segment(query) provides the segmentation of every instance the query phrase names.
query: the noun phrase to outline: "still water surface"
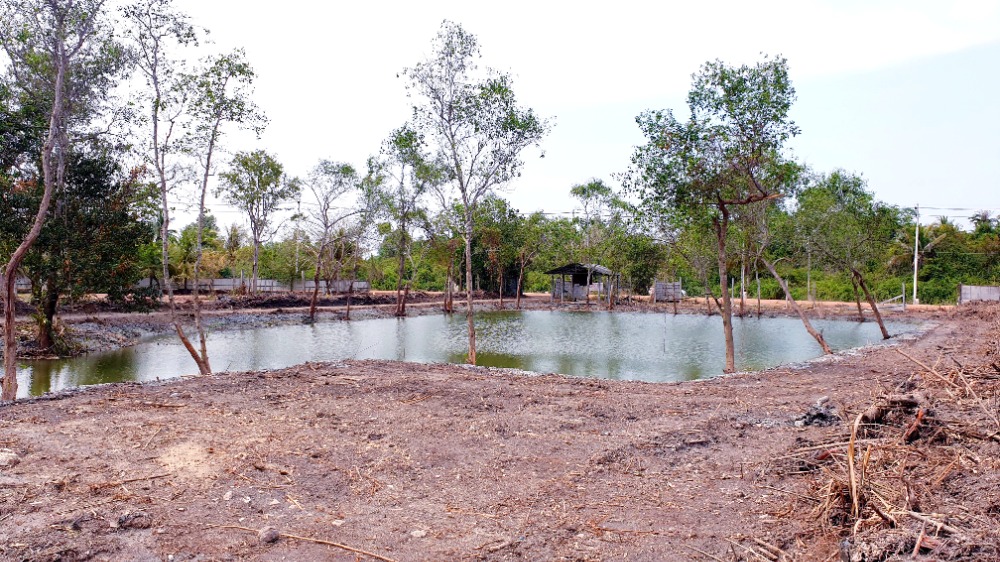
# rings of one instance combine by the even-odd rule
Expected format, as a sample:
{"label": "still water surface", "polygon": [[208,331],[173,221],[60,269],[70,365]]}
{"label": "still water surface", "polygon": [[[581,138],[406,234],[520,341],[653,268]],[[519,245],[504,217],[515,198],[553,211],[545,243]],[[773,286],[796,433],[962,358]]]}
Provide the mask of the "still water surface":
{"label": "still water surface", "polygon": [[[724,363],[724,341],[719,316],[591,312],[524,311],[477,313],[478,364],[579,376],[659,382],[702,378],[720,374]],[[308,361],[334,361],[348,359],[386,359],[419,362],[463,362],[467,347],[465,315],[441,315],[283,326],[210,333],[209,351],[214,371],[235,371],[280,368]],[[19,371],[20,395],[36,395],[73,386],[125,381],[147,381],[197,373],[195,364],[174,336],[160,336],[133,347],[66,360],[26,362]],[[797,318],[734,319],[737,367],[742,370],[755,370],[813,358],[821,354],[816,342],[807,334]],[[881,341],[875,322],[813,321],[835,351]],[[890,333],[896,334],[915,329],[914,325],[889,323]]]}

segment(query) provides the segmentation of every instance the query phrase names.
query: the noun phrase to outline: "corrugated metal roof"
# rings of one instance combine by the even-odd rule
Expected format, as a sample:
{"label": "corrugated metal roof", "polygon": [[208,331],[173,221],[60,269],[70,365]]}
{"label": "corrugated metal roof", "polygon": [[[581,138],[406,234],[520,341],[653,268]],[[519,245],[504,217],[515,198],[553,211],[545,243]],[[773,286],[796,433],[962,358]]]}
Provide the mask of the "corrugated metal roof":
{"label": "corrugated metal roof", "polygon": [[609,276],[614,274],[611,270],[606,267],[596,264],[589,264],[571,263],[544,273],[547,275],[586,275],[589,271],[591,275],[597,274]]}

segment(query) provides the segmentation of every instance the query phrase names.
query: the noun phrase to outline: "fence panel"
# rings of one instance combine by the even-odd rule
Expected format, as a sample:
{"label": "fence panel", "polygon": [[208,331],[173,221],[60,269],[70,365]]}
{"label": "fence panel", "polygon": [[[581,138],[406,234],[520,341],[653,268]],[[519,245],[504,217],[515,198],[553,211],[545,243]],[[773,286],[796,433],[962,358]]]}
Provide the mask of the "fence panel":
{"label": "fence panel", "polygon": [[982,286],[960,285],[959,290],[959,304],[977,301],[1000,301],[1000,286]]}

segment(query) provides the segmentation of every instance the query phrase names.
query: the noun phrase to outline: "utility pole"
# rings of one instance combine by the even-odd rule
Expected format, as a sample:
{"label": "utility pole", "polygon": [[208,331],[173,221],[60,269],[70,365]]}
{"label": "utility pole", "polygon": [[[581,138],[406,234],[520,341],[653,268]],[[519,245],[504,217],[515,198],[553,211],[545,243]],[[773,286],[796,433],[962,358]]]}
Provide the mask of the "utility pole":
{"label": "utility pole", "polygon": [[917,297],[917,284],[918,262],[919,255],[918,251],[919,245],[919,222],[920,218],[919,207],[918,203],[915,208],[916,212],[914,250],[913,273],[913,294],[912,301],[915,305],[920,303]]}

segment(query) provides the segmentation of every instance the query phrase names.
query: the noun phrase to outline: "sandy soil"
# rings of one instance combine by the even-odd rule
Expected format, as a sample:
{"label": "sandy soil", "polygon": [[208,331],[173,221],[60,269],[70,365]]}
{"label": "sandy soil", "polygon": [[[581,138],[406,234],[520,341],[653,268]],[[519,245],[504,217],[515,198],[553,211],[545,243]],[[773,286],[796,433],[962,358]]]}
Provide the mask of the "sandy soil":
{"label": "sandy soil", "polygon": [[[936,311],[937,325],[918,339],[817,362],[807,367],[736,375],[697,382],[659,384],[595,380],[446,365],[422,365],[374,361],[304,365],[277,371],[221,374],[166,383],[106,385],[0,406],[0,557],[13,560],[844,560],[1000,560],[1000,449],[997,417],[999,310],[967,311]],[[878,410],[862,424],[858,414]]]}

